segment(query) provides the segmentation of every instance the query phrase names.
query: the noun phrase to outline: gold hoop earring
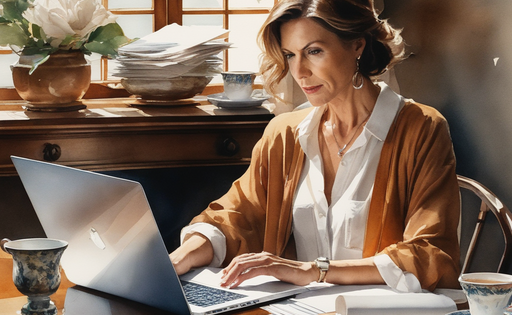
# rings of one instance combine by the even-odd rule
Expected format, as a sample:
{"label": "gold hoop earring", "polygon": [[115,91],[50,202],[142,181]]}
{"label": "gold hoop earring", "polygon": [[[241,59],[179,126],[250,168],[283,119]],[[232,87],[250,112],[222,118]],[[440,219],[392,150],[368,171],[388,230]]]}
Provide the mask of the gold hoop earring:
{"label": "gold hoop earring", "polygon": [[357,90],[361,89],[363,87],[364,83],[364,79],[363,75],[359,72],[359,62],[360,58],[359,56],[356,60],[356,71],[353,76],[352,79],[353,88]]}

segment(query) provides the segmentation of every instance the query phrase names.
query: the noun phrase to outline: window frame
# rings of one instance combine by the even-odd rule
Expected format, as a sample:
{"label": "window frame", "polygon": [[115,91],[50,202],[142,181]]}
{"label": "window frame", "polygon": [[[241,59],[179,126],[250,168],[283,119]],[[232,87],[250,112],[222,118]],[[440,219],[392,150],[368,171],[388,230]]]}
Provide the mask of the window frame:
{"label": "window frame", "polygon": [[[167,25],[174,23],[182,25],[183,21],[183,15],[192,14],[210,14],[223,15],[223,27],[229,30],[229,16],[236,14],[268,14],[270,10],[268,9],[257,8],[229,9],[229,0],[223,0],[222,8],[216,9],[183,9],[183,0],[153,0],[153,4],[152,8],[137,9],[108,9],[108,0],[102,0],[105,7],[111,12],[116,15],[153,14],[153,31],[156,31]],[[100,72],[101,80],[93,80],[84,98],[97,98],[126,97],[131,95],[120,85],[119,80],[108,80],[108,58],[102,57],[100,64]],[[21,100],[14,87],[0,87],[0,100]],[[207,86],[203,93],[204,95],[223,92],[223,88],[221,84],[212,83]],[[228,70],[227,66],[229,55],[228,49],[224,53],[224,70]],[[0,54],[9,54],[14,53],[9,49],[4,49],[0,48]],[[257,85],[256,88],[261,88],[261,85]],[[274,4],[278,2],[278,0],[274,0]]]}

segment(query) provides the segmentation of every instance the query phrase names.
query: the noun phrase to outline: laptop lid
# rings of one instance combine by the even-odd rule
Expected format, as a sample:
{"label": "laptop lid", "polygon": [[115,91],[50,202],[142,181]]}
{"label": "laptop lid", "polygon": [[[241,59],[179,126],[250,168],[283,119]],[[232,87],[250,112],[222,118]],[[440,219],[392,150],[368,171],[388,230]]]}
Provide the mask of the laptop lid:
{"label": "laptop lid", "polygon": [[[69,244],[60,262],[69,280],[73,283],[147,304],[181,315],[191,314],[189,308],[155,221],[141,185],[136,182],[58,165],[12,156],[12,160],[44,230],[47,237],[66,240]],[[173,297],[173,303],[169,303],[169,296]]]}
{"label": "laptop lid", "polygon": [[[69,244],[61,259],[61,263],[68,279],[75,284],[119,296],[165,310],[178,315],[219,313],[297,294],[308,289],[270,279],[260,278],[244,283],[238,290],[229,290],[241,294],[240,298],[218,304],[199,306],[188,303],[180,281],[170,260],[142,186],[138,182],[44,162],[13,156],[11,158],[26,190],[47,237],[66,240]],[[183,276],[186,281],[219,287],[218,274],[209,269],[202,269]]]}

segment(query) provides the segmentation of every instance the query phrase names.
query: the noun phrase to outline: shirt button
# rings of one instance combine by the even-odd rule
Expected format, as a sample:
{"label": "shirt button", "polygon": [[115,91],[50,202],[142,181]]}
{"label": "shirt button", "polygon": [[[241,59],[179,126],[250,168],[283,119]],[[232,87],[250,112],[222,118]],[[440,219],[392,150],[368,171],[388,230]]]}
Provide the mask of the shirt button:
{"label": "shirt button", "polygon": [[323,212],[319,212],[319,217],[321,218],[325,217],[325,213]]}

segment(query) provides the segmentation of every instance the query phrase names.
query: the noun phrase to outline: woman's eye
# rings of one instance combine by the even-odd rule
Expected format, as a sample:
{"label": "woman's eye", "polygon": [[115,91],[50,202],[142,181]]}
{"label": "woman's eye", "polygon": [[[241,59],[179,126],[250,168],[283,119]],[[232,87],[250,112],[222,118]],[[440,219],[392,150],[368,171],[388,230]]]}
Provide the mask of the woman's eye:
{"label": "woman's eye", "polygon": [[285,59],[289,60],[290,59],[295,55],[291,54],[284,54]]}
{"label": "woman's eye", "polygon": [[311,49],[306,52],[310,55],[315,55],[320,53],[322,51],[319,49]]}

